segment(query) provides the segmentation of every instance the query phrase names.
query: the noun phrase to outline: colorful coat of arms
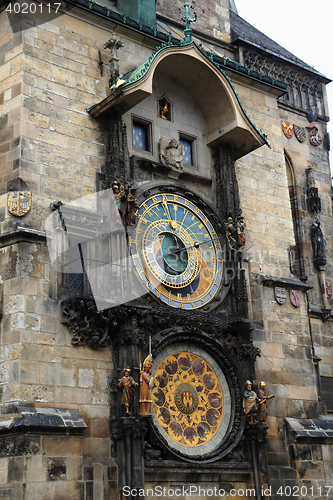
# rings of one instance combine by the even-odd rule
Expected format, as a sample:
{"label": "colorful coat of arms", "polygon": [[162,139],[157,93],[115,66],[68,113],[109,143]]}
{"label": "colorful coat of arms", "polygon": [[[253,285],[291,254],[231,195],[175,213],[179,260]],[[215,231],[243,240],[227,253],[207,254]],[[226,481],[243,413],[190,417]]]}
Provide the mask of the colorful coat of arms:
{"label": "colorful coat of arms", "polygon": [[281,122],[282,126],[282,129],[285,136],[289,139],[292,137],[293,133],[293,124],[290,123],[285,121],[283,121]]}
{"label": "colorful coat of arms", "polygon": [[331,298],[332,294],[332,281],[329,280],[325,280],[325,286],[326,294],[327,298]]}
{"label": "colorful coat of arms", "polygon": [[290,298],[291,302],[294,307],[299,307],[301,303],[301,291],[297,290],[290,290]]}
{"label": "colorful coat of arms", "polygon": [[283,287],[275,287],[274,292],[276,301],[281,305],[285,303],[286,299],[286,289]]}
{"label": "colorful coat of arms", "polygon": [[320,137],[318,131],[318,125],[316,122],[312,122],[309,126],[305,127],[309,130],[309,140],[310,144],[314,146],[318,146],[323,142],[323,138]]}
{"label": "colorful coat of arms", "polygon": [[20,217],[27,214],[30,211],[32,199],[30,191],[12,191],[8,192],[7,201],[7,207],[9,212],[13,215]]}
{"label": "colorful coat of arms", "polygon": [[297,139],[300,143],[303,143],[305,141],[306,137],[306,131],[305,127],[301,127],[296,125],[294,125],[294,132]]}

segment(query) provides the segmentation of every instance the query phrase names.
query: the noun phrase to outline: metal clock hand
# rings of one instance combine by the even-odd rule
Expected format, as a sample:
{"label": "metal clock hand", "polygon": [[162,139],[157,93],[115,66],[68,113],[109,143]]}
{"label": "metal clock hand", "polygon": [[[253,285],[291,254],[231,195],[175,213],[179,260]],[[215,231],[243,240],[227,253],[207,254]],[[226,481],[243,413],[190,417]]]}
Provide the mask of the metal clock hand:
{"label": "metal clock hand", "polygon": [[197,248],[201,245],[205,243],[212,241],[210,240],[204,240],[203,242],[197,243],[189,247],[185,247],[181,249],[176,242],[178,248],[177,249],[172,251],[165,254],[162,254],[158,257],[156,257],[156,260],[167,257],[173,254],[181,253],[181,254],[191,248]]}
{"label": "metal clock hand", "polygon": [[168,204],[166,199],[163,200],[163,205],[165,208],[169,217],[170,221],[170,225],[173,230],[177,228],[177,226],[176,222],[172,219],[169,209]]}
{"label": "metal clock hand", "polygon": [[[177,226],[177,222],[172,219],[169,209],[168,204],[166,199],[163,199],[163,205],[165,208],[169,217],[170,221],[170,226],[174,234],[174,240],[177,247],[177,252],[181,253],[180,254],[180,259],[183,264],[185,263],[183,255],[181,252],[181,248],[180,250],[178,243],[177,238],[174,232],[178,225]],[[175,252],[172,252],[168,255],[170,255]]]}

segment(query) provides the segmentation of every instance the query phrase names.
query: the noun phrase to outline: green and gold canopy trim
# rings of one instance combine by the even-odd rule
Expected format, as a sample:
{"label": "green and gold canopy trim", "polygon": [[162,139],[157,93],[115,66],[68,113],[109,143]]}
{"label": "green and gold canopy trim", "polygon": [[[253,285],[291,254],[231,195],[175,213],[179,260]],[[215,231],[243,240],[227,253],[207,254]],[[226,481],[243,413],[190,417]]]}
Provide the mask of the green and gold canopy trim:
{"label": "green and gold canopy trim", "polygon": [[[118,77],[116,83],[111,88],[111,93],[117,91],[137,82],[147,74],[155,58],[163,51],[171,47],[176,47],[194,44],[203,55],[207,59],[214,64],[223,75],[227,81],[231,88],[242,110],[246,119],[262,138],[268,147],[271,148],[270,144],[265,133],[255,125],[247,113],[241,100],[235,89],[235,88],[230,79],[226,74],[220,63],[216,62],[215,57],[218,55],[213,51],[208,51],[203,48],[202,45],[193,41],[187,42],[183,40],[176,44],[172,40],[172,36],[170,35],[168,43],[164,43],[153,52],[150,57],[134,70],[124,75]],[[234,61],[232,62],[239,68],[243,68],[244,76],[250,75],[253,71],[251,68],[247,68]],[[231,59],[227,57],[223,57],[223,65],[227,67]]]}

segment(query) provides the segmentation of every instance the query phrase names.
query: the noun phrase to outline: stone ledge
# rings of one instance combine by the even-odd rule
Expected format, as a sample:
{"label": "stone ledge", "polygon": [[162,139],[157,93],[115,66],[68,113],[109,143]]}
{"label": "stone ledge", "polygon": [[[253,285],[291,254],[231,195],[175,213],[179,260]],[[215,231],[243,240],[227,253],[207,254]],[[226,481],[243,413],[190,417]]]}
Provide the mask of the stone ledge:
{"label": "stone ledge", "polygon": [[0,433],[7,433],[14,430],[27,430],[38,429],[39,432],[44,430],[48,432],[66,430],[66,434],[82,434],[87,427],[87,426],[77,410],[71,410],[52,408],[35,408],[31,406],[16,406],[15,408],[11,407],[12,412],[0,416]]}
{"label": "stone ledge", "polygon": [[202,481],[206,482],[223,481],[247,481],[249,476],[252,472],[251,466],[247,461],[237,462],[216,462],[207,464],[197,463],[184,463],[167,460],[160,461],[156,460],[145,461],[145,477],[148,482],[166,482],[172,480],[172,482],[184,484],[193,481],[197,482]]}
{"label": "stone ledge", "polygon": [[287,425],[287,433],[290,442],[299,443],[303,443],[328,444],[333,443],[333,420],[329,419],[296,419],[287,417],[285,420]]}
{"label": "stone ledge", "polygon": [[131,167],[138,167],[145,170],[154,172],[165,175],[170,179],[185,181],[187,180],[199,183],[203,183],[208,185],[212,185],[212,179],[209,177],[200,174],[196,167],[192,167],[185,165],[184,166],[183,170],[176,170],[164,165],[159,162],[152,159],[148,159],[144,157],[134,155],[130,157]]}
{"label": "stone ledge", "polygon": [[14,230],[4,233],[0,235],[0,248],[2,248],[22,242],[33,243],[37,241],[46,241],[46,235],[45,231],[39,231],[22,225],[18,225],[15,222]]}
{"label": "stone ledge", "polygon": [[297,278],[291,279],[293,278],[285,278],[274,276],[267,275],[259,273],[251,273],[251,278],[255,279],[259,283],[269,287],[278,286],[284,287],[288,289],[292,289],[301,290],[305,292],[312,289],[313,287],[305,283]]}

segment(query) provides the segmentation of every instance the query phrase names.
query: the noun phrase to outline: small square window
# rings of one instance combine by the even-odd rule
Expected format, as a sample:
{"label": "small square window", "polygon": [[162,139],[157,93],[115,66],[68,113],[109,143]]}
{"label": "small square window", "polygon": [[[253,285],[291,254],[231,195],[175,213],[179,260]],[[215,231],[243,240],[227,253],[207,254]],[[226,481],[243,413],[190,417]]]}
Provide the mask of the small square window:
{"label": "small square window", "polygon": [[133,119],[133,147],[136,148],[147,151],[150,151],[150,124],[142,121]]}
{"label": "small square window", "polygon": [[184,163],[188,165],[193,165],[193,145],[194,141],[188,138],[180,137],[179,141],[183,146],[183,155]]}

